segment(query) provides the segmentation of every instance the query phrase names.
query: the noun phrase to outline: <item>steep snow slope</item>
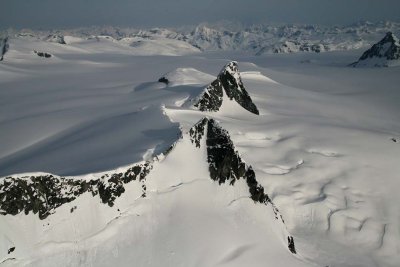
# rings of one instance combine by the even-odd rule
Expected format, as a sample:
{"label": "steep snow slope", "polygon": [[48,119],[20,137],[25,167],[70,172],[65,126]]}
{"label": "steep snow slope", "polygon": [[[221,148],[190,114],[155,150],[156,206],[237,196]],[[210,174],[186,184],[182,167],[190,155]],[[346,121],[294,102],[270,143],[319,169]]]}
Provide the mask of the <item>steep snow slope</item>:
{"label": "steep snow slope", "polygon": [[[124,173],[135,162],[152,161],[153,168],[143,181],[133,180],[123,185],[125,191],[109,205],[108,189],[94,196],[91,191],[85,191],[77,198],[55,209],[54,213],[41,220],[36,213],[0,216],[1,255],[5,266],[104,265],[125,265],[208,266],[215,265],[238,266],[263,266],[267,263],[284,266],[399,266],[399,211],[396,205],[400,200],[397,193],[400,128],[398,124],[399,79],[398,68],[362,69],[345,67],[360,52],[265,56],[254,57],[243,54],[206,54],[176,57],[132,55],[119,45],[108,50],[109,41],[97,42],[100,50],[70,45],[66,45],[29,41],[20,43],[12,40],[7,60],[0,63],[1,135],[1,174],[7,176],[41,176],[37,173],[17,175],[11,173],[44,171],[62,175],[87,174],[76,178],[85,181],[108,181],[104,174]],[[211,180],[206,138],[200,139],[200,148],[191,140],[190,129],[205,116],[212,118],[227,132],[241,159],[254,170],[256,180],[283,216],[284,225],[277,219],[271,205],[256,203],[250,198],[249,187],[243,178],[232,185]],[[241,72],[241,80],[259,111],[259,115],[252,114],[224,94],[219,112],[202,112],[184,104],[200,95],[227,62],[227,58],[237,59]],[[38,47],[54,55],[54,59],[44,60],[29,53]],[[181,130],[184,134],[168,155],[153,159],[177,140]],[[293,255],[288,248],[287,232],[293,236],[297,254]],[[165,72],[170,82],[166,84],[157,81]],[[120,187],[109,187],[117,193]]]}

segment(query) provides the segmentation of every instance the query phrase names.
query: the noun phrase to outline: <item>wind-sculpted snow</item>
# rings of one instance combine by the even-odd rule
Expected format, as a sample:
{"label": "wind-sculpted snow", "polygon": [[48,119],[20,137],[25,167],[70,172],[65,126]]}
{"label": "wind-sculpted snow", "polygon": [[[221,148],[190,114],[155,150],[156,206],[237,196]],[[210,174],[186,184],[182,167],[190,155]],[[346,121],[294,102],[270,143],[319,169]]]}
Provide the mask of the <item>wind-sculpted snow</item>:
{"label": "wind-sculpted snow", "polygon": [[244,108],[249,111],[253,113],[258,115],[259,111],[246,90],[241,79],[240,72],[239,73],[237,62],[233,61],[224,66],[224,67],[219,74],[216,80],[211,83],[204,91],[195,105],[199,110],[204,111],[218,111],[222,105],[223,99],[223,91],[227,95],[230,100],[234,100]]}
{"label": "wind-sculpted snow", "polygon": [[[49,174],[35,176],[11,177],[13,176],[6,177],[0,180],[0,214],[5,215],[16,215],[23,212],[27,215],[31,212],[38,215],[41,220],[56,212],[57,208],[66,203],[71,202],[83,194],[89,192],[93,197],[98,196],[102,203],[112,207],[116,198],[125,192],[124,185],[134,180],[143,181],[152,168],[150,161],[133,166],[124,172],[103,175],[98,179],[87,180],[79,178],[69,177],[61,177]],[[146,195],[145,187],[143,187],[143,197]]]}
{"label": "wind-sculpted snow", "polygon": [[370,66],[383,67],[387,67],[394,64],[399,64],[400,54],[400,44],[399,40],[392,32],[388,32],[382,40],[372,46],[371,48],[364,52],[357,62],[350,65],[354,67],[361,66]]}
{"label": "wind-sculpted snow", "polygon": [[[279,211],[265,192],[263,187],[257,182],[254,170],[243,161],[236,150],[228,132],[219,126],[217,122],[213,119],[204,118],[189,130],[192,143],[196,145],[196,147],[200,148],[201,138],[206,137],[207,160],[209,165],[210,178],[219,183],[219,185],[227,183],[233,187],[239,179],[244,179],[248,187],[250,198],[256,203],[264,204],[266,205],[271,204],[276,218],[281,220],[284,225],[284,221],[283,218]],[[293,236],[288,236],[288,248],[293,254],[297,254],[295,247]]]}

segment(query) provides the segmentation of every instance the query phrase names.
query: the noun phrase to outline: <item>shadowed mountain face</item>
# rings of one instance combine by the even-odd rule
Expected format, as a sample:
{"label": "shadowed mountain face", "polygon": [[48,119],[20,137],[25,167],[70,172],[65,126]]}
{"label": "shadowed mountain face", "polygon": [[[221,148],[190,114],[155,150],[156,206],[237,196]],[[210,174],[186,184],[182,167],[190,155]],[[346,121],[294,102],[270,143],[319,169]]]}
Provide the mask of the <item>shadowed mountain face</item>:
{"label": "shadowed mountain face", "polygon": [[237,62],[233,61],[225,66],[221,71],[218,76],[216,80],[211,83],[206,89],[198,101],[194,106],[198,108],[202,111],[218,111],[222,105],[223,99],[223,91],[227,95],[230,100],[234,100],[244,108],[249,111],[253,113],[258,115],[259,111],[246,90],[241,79],[240,72],[239,73]]}
{"label": "shadowed mountain face", "polygon": [[400,58],[400,46],[399,41],[393,33],[389,32],[388,32],[384,38],[382,40],[375,44],[360,57],[360,60],[364,60],[368,58],[379,57],[379,58],[383,57],[387,59],[388,60],[395,60]]}
{"label": "shadowed mountain face", "polygon": [[350,65],[355,67],[359,66],[367,65],[378,66],[388,66],[390,61],[391,63],[400,59],[400,43],[396,36],[392,32],[388,32],[382,40],[372,46],[371,48],[364,52],[357,62]]}

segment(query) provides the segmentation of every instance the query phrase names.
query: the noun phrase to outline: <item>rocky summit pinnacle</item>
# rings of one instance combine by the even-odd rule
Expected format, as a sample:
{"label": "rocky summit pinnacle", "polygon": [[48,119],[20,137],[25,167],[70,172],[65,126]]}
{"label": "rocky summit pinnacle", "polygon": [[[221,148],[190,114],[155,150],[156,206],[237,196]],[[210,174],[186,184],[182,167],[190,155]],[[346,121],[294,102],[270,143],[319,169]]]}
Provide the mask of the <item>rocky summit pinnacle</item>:
{"label": "rocky summit pinnacle", "polygon": [[256,106],[252,101],[250,96],[244,87],[238,67],[237,61],[233,61],[225,65],[218,75],[216,80],[211,83],[205,90],[198,101],[194,106],[198,108],[202,111],[218,111],[222,104],[224,91],[230,100],[234,100],[244,108],[249,111],[253,113],[258,115],[259,112]]}
{"label": "rocky summit pinnacle", "polygon": [[392,32],[388,32],[382,40],[372,46],[371,48],[364,52],[357,62],[350,65],[354,67],[363,66],[373,66],[382,67],[380,66],[387,67],[394,64],[390,64],[397,61],[400,59],[400,42]]}

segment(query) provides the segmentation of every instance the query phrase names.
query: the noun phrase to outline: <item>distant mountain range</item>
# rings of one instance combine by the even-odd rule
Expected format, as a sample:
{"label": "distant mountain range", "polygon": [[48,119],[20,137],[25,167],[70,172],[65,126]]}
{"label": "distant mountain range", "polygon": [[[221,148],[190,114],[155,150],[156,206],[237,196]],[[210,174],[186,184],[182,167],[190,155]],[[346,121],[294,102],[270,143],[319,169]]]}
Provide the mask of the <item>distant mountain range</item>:
{"label": "distant mountain range", "polygon": [[[339,51],[357,49],[369,47],[388,32],[400,35],[400,22],[381,22],[377,23],[365,22],[360,22],[347,26],[300,25],[295,24],[275,25],[258,25],[244,26],[228,24],[219,24],[215,25],[205,24],[183,28],[163,28],[143,29],[112,27],[95,27],[66,30],[39,31],[27,30],[8,30],[7,34],[12,37],[23,38],[33,38],[63,44],[67,42],[63,36],[71,36],[83,38],[92,38],[102,36],[106,36],[116,42],[132,45],[139,45],[138,40],[148,40],[169,39],[184,42],[202,51],[233,51],[238,50],[260,55],[267,53],[322,52],[329,51]],[[130,43],[132,37],[136,39],[134,43]]]}

